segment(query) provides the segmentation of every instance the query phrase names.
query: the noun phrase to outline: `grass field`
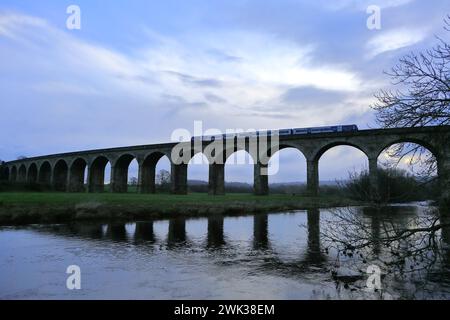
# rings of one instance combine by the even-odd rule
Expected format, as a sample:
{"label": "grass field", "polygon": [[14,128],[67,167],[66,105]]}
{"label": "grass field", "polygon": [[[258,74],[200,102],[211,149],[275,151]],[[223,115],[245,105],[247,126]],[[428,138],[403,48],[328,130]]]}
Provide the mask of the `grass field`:
{"label": "grass field", "polygon": [[257,196],[249,194],[229,194],[221,196],[213,196],[202,193],[193,193],[186,195],[158,194],[118,193],[75,193],[53,192],[1,192],[0,197],[0,224],[14,224],[52,222],[64,222],[76,220],[109,219],[125,219],[130,220],[150,218],[168,218],[176,216],[207,216],[213,214],[223,214],[227,215],[248,214],[257,212],[284,211],[300,209],[343,206],[356,204],[355,202],[347,199],[332,197],[308,197],[277,194],[279,195]]}

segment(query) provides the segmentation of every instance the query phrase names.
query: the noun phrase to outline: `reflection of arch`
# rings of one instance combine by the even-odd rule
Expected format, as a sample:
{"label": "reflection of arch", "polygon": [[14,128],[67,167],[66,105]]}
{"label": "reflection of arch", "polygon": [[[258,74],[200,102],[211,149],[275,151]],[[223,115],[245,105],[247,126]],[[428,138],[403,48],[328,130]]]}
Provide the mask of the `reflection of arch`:
{"label": "reflection of arch", "polygon": [[77,237],[81,237],[89,239],[101,239],[103,236],[103,228],[102,224],[96,224],[98,223],[93,224],[89,223],[76,223],[68,226],[73,234],[77,236]]}
{"label": "reflection of arch", "polygon": [[10,178],[11,182],[16,182],[17,180],[17,167],[15,166],[14,165],[11,169],[11,176]]}
{"label": "reflection of arch", "polygon": [[32,163],[29,167],[27,177],[27,182],[30,183],[36,183],[37,181],[37,177],[38,173],[37,166],[35,163]]}
{"label": "reflection of arch", "polygon": [[372,244],[371,249],[373,253],[377,258],[381,252],[381,247],[382,243],[380,241],[381,225],[382,225],[380,217],[383,213],[377,208],[368,207],[364,207],[362,210],[363,214],[368,218],[370,226],[370,236]]}
{"label": "reflection of arch", "polygon": [[441,230],[441,239],[444,245],[443,248],[443,252],[442,263],[444,267],[443,270],[450,270],[450,217],[447,213],[440,209],[439,214],[439,218],[440,222],[443,227]]}
{"label": "reflection of arch", "polygon": [[65,160],[61,159],[62,160],[57,161],[54,168],[53,179],[53,186],[55,190],[60,191],[66,191],[67,186],[68,170],[68,166]]}
{"label": "reflection of arch", "polygon": [[207,247],[210,248],[218,248],[224,245],[225,245],[224,232],[224,217],[222,216],[210,216],[209,218],[208,216],[207,243]]}
{"label": "reflection of arch", "polygon": [[149,221],[147,222],[136,222],[135,227],[134,240],[137,242],[141,241],[145,241],[154,242],[155,238],[153,228],[153,221]]}
{"label": "reflection of arch", "polygon": [[105,236],[110,239],[118,242],[125,241],[127,240],[127,236],[125,224],[119,223],[110,223],[112,224],[108,224]]}
{"label": "reflection of arch", "polygon": [[19,168],[17,178],[18,182],[22,183],[26,182],[26,174],[27,172],[25,164],[21,164]]}
{"label": "reflection of arch", "polygon": [[307,223],[308,241],[308,245],[306,254],[305,259],[308,263],[315,264],[315,265],[320,264],[326,260],[321,249],[320,238],[320,209],[308,209],[307,212]]}
{"label": "reflection of arch", "polygon": [[168,246],[170,247],[177,244],[184,244],[186,241],[186,230],[185,228],[186,224],[186,220],[183,218],[175,218],[169,220],[169,226],[167,242],[168,242]]}
{"label": "reflection of arch", "polygon": [[93,239],[101,239],[103,236],[103,228],[101,224],[83,224],[83,226],[80,231],[81,231],[81,234]]}
{"label": "reflection of arch", "polygon": [[74,192],[83,192],[84,190],[85,172],[87,165],[87,161],[82,158],[76,158],[72,163],[70,167],[69,182],[69,190],[67,191]]}
{"label": "reflection of arch", "polygon": [[109,159],[104,156],[98,156],[98,157],[94,159],[89,168],[89,192],[103,192],[104,190],[104,186],[105,168],[109,161]]}
{"label": "reflection of arch", "polygon": [[[145,157],[143,162],[139,169],[139,178],[140,192],[145,193],[155,193],[156,166],[160,159],[167,155],[161,152],[152,152]],[[170,160],[170,157],[167,158]]]}
{"label": "reflection of arch", "polygon": [[130,164],[135,158],[135,156],[130,154],[124,154],[117,159],[113,167],[111,184],[111,188],[112,192],[127,192],[128,188],[128,169]]}
{"label": "reflection of arch", "polygon": [[42,163],[39,169],[38,178],[38,183],[40,183],[42,185],[49,187],[51,183],[51,166],[49,162],[47,161],[46,161]]}
{"label": "reflection of arch", "polygon": [[268,230],[268,215],[266,214],[255,214],[253,218],[253,245],[254,249],[268,249],[269,247]]}

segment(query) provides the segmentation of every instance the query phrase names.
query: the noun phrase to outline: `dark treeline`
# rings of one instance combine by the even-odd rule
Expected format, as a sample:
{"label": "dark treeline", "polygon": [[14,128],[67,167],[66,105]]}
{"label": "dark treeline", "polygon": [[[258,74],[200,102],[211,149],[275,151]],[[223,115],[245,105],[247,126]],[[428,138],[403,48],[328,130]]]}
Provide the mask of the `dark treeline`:
{"label": "dark treeline", "polygon": [[[429,179],[419,178],[403,170],[395,168],[382,168],[378,170],[378,199],[383,202],[400,202],[430,200],[434,200],[438,199],[440,192],[437,177],[433,177]],[[344,181],[337,182],[334,185],[330,184],[320,186],[320,196],[329,196],[344,197],[362,201],[367,201],[371,200],[369,174],[366,170],[360,173],[349,173],[349,178]],[[307,195],[306,184],[278,183],[269,185],[269,189],[271,194]],[[252,185],[245,183],[232,183],[225,183],[225,190],[229,193],[251,193],[253,189]],[[190,192],[208,192],[208,184],[205,182],[201,184],[197,182],[189,187]]]}

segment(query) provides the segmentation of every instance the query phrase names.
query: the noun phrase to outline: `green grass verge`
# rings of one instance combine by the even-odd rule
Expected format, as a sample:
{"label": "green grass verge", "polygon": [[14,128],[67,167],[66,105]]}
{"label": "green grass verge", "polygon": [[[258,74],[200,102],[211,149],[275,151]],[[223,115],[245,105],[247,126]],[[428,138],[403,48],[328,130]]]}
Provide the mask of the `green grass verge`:
{"label": "green grass verge", "polygon": [[0,196],[0,224],[44,223],[49,222],[66,222],[76,220],[85,220],[100,219],[104,220],[119,219],[133,220],[138,219],[168,218],[176,216],[207,216],[213,214],[223,214],[227,215],[248,214],[258,212],[285,211],[297,209],[303,209],[352,205],[359,204],[348,199],[333,197],[308,197],[278,194],[266,196],[257,196],[249,194],[230,194],[219,196],[213,196],[202,193],[192,193],[187,195],[120,193],[75,193],[53,192],[2,192]]}

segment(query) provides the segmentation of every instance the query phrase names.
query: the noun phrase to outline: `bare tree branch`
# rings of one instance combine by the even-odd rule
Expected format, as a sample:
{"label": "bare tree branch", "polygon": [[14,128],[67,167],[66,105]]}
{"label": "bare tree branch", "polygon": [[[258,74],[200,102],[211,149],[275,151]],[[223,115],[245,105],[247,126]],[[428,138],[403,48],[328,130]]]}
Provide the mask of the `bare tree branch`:
{"label": "bare tree branch", "polygon": [[[418,53],[411,53],[401,58],[398,63],[390,71],[385,72],[391,79],[392,84],[396,86],[396,90],[381,90],[374,95],[378,101],[371,106],[377,113],[376,117],[378,124],[385,128],[402,127],[420,127],[430,125],[450,125],[450,45],[448,40],[437,37],[438,43],[431,49]],[[391,154],[401,158],[407,155],[411,156],[411,160],[425,168],[421,174],[425,175],[436,171],[436,160],[434,156],[426,152],[426,148],[409,145],[405,147],[397,147]],[[444,21],[444,29],[450,32],[450,14]]]}

